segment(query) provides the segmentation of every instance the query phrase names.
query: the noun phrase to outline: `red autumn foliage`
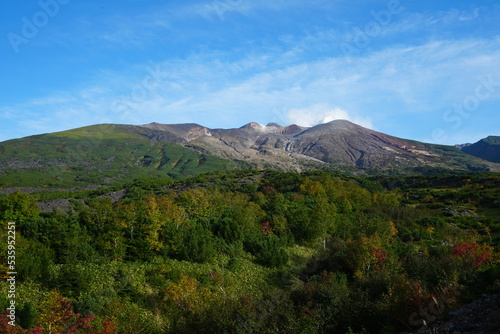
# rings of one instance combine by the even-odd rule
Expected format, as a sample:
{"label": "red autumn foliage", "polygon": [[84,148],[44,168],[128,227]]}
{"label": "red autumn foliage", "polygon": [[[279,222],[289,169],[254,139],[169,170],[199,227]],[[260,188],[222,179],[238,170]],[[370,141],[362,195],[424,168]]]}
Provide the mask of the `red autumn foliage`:
{"label": "red autumn foliage", "polygon": [[117,329],[113,322],[107,319],[106,318],[103,322],[103,327],[102,334],[115,334],[117,333]]}
{"label": "red autumn foliage", "polygon": [[297,193],[293,193],[292,195],[291,193],[291,200],[293,201],[297,201],[304,200],[304,195],[302,194]]}
{"label": "red autumn foliage", "polygon": [[269,221],[264,221],[266,222],[262,223],[261,231],[263,234],[267,234],[271,232],[272,230],[273,232],[273,228],[271,228],[270,223]]}
{"label": "red autumn foliage", "polygon": [[8,323],[12,320],[8,317],[9,311],[5,311],[0,317],[0,333],[11,334],[25,333],[25,331],[18,325],[20,324],[15,323],[15,327]]}
{"label": "red autumn foliage", "polygon": [[263,193],[267,195],[269,195],[274,193],[277,191],[271,186],[264,186],[263,189]]}
{"label": "red autumn foliage", "polygon": [[460,258],[468,259],[472,261],[475,267],[479,267],[483,263],[488,260],[491,256],[490,252],[481,248],[477,243],[473,243],[461,242],[463,243],[456,244],[453,249],[453,255]]}
{"label": "red autumn foliage", "polygon": [[39,317],[40,322],[36,324],[35,328],[28,330],[26,334],[43,334],[47,333],[58,334],[77,334],[99,334],[97,333],[114,334],[117,332],[116,328],[113,323],[107,320],[104,321],[102,330],[98,329],[98,325],[94,323],[95,317],[94,315],[82,316],[78,313],[74,313],[72,302],[64,297],[58,296],[54,296],[46,302],[46,308],[43,314]]}
{"label": "red autumn foliage", "polygon": [[376,260],[375,267],[375,269],[380,270],[381,270],[381,265],[384,263],[388,256],[386,251],[380,248],[372,248],[370,251],[371,254],[375,256]]}

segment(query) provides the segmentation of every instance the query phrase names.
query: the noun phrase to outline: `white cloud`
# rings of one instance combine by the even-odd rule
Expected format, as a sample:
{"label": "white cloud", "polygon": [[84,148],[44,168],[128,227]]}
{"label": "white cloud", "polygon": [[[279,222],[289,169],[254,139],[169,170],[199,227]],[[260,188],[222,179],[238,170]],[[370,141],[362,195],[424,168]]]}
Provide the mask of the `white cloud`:
{"label": "white cloud", "polygon": [[307,2],[300,0],[276,0],[272,1],[264,0],[214,0],[190,6],[186,8],[186,13],[198,15],[208,19],[216,18],[220,20],[224,20],[226,16],[232,13],[237,13],[243,15],[249,15],[260,10],[283,11],[289,9],[294,9],[302,7],[307,7],[307,8],[320,6],[321,8],[325,6],[325,2],[321,0],[311,0]]}
{"label": "white cloud", "polygon": [[[342,56],[298,62],[291,65],[279,63],[280,53],[252,54],[238,59],[232,54],[226,55],[219,53],[193,56],[186,59],[144,65],[141,70],[122,71],[115,73],[106,70],[88,88],[40,98],[21,105],[11,105],[0,107],[4,120],[11,115],[18,115],[18,124],[23,124],[25,132],[54,131],[103,122],[141,124],[154,121],[164,123],[196,122],[211,127],[235,127],[251,121],[263,123],[272,121],[283,124],[296,123],[307,126],[338,119],[346,119],[364,126],[397,135],[412,138],[411,128],[424,127],[451,127],[441,117],[447,109],[474,93],[481,76],[492,75],[495,82],[500,81],[500,72],[496,62],[500,56],[500,38],[491,40],[438,41],[411,47],[395,47],[357,57],[348,67]],[[436,125],[425,122],[409,125],[407,129],[401,127],[404,115],[416,115],[422,119],[431,113],[438,114]],[[49,115],[36,124],[29,121],[33,113]],[[496,85],[488,101],[500,100],[500,90]],[[394,117],[399,117],[398,126],[388,124]],[[477,117],[483,110],[479,108],[470,118]],[[433,129],[427,130],[430,136]]]}
{"label": "white cloud", "polygon": [[[374,37],[374,40],[380,37],[399,35],[406,33],[413,32],[436,31],[437,28],[441,31],[449,31],[458,24],[462,24],[467,21],[471,21],[481,16],[485,11],[480,12],[480,8],[474,8],[473,10],[467,11],[463,11],[456,9],[451,9],[447,11],[431,12],[410,12],[405,9],[399,14],[392,17],[387,26],[383,27],[378,35]],[[359,34],[351,30],[342,38],[347,42],[352,43],[355,38],[359,38]],[[364,27],[360,26],[359,29],[363,30]]]}
{"label": "white cloud", "polygon": [[472,13],[462,12],[460,15],[459,20],[462,21],[467,21],[475,19],[478,17],[479,17],[479,8],[475,8]]}
{"label": "white cloud", "polygon": [[290,124],[295,124],[307,127],[330,122],[336,120],[347,120],[368,128],[373,128],[371,121],[367,118],[355,117],[351,117],[347,111],[337,107],[332,107],[327,104],[315,104],[307,108],[292,109],[288,111],[287,118]]}
{"label": "white cloud", "polygon": [[448,11],[443,12],[439,12],[436,16],[429,18],[429,23],[439,23],[450,24],[459,21],[468,21],[473,20],[479,17],[479,8],[475,8],[471,11],[463,11],[456,9],[452,9]]}

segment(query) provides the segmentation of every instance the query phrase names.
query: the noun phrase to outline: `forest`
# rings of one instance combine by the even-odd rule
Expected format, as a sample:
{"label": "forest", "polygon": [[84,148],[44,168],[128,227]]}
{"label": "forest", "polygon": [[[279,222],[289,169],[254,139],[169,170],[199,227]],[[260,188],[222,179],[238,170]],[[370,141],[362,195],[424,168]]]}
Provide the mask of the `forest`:
{"label": "forest", "polygon": [[[0,333],[131,333],[337,333],[346,334],[411,332],[481,294],[496,292],[500,286],[500,175],[488,174],[421,176],[389,176],[357,177],[327,172],[286,173],[269,171],[235,170],[208,173],[182,180],[163,178],[144,178],[107,188],[75,191],[43,191],[27,194],[18,191],[0,196],[0,240],[8,240],[9,222],[14,223],[16,234],[16,326],[8,325],[9,284],[5,278],[0,281]],[[63,210],[41,211],[38,202],[68,198],[71,206]],[[0,274],[8,279],[8,244],[1,241]],[[120,199],[109,195],[121,191]]]}

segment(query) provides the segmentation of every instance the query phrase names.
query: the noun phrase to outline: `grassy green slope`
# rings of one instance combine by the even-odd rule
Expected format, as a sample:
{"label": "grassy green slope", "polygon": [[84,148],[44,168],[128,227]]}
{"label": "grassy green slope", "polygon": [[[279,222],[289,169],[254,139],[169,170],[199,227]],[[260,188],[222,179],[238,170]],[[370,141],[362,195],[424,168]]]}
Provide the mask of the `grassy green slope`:
{"label": "grassy green slope", "polygon": [[489,144],[494,145],[500,145],[500,136],[490,136],[486,138],[485,137],[484,141]]}
{"label": "grassy green slope", "polygon": [[500,136],[490,136],[484,139],[483,139],[476,143],[469,146],[463,148],[462,151],[473,156],[477,157],[493,162],[500,163]]}
{"label": "grassy green slope", "polygon": [[233,162],[198,153],[175,144],[165,143],[152,144],[147,138],[128,133],[122,125],[96,125],[67,131],[12,140],[0,143],[0,186],[5,187],[11,186],[50,187],[73,186],[89,184],[102,184],[129,181],[135,178],[156,176],[177,178],[193,176],[207,171],[216,170],[232,169],[238,166]]}
{"label": "grassy green slope", "polygon": [[[255,168],[249,163],[231,161],[200,153],[164,140],[152,141],[147,138],[152,131],[132,126],[104,124],[85,127],[56,133],[33,136],[0,143],[0,187],[70,187],[91,184],[110,184],[121,183],[144,177],[170,177],[175,179],[195,176],[205,172],[241,168]],[[303,166],[304,170],[324,170],[339,171],[351,174],[396,174],[400,175],[458,173],[474,171],[482,172],[487,171],[500,172],[500,165],[477,159],[452,147],[414,142],[420,146],[437,153],[436,158],[430,158],[426,167],[401,166],[392,170],[386,169],[362,170],[337,164],[323,164],[307,161]],[[263,166],[267,169],[277,169],[270,163]]]}
{"label": "grassy green slope", "polygon": [[[428,167],[435,168],[445,168],[456,171],[469,172],[500,172],[500,165],[478,159],[475,157],[465,153],[453,146],[449,146],[410,141],[428,150],[436,154],[440,157],[434,162],[430,158]],[[425,175],[425,168],[420,168],[423,175]]]}

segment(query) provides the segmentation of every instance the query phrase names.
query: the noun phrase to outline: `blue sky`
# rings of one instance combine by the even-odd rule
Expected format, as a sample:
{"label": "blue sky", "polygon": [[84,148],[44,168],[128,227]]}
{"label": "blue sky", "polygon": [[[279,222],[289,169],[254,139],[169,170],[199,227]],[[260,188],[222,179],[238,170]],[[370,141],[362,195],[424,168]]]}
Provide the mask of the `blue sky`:
{"label": "blue sky", "polygon": [[444,144],[474,142],[488,135],[500,135],[500,5],[497,1],[361,0],[209,0],[163,1],[153,0],[87,1],[67,0],[8,1],[0,15],[0,141],[101,123],[138,124],[195,122],[211,128],[239,127],[249,122],[312,125],[341,118],[399,137]]}

